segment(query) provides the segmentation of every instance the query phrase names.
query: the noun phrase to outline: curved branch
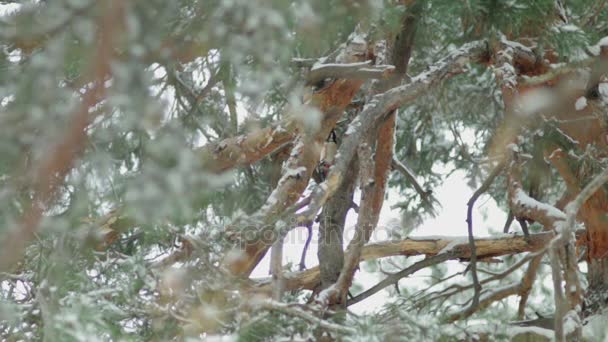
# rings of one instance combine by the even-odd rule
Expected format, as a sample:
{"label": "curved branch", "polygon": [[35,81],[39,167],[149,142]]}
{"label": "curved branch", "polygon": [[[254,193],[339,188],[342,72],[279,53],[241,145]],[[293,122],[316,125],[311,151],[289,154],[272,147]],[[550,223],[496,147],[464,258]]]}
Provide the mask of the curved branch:
{"label": "curved branch", "polygon": [[390,285],[396,284],[399,280],[412,274],[421,269],[432,266],[450,259],[453,257],[450,253],[443,253],[426,258],[396,273],[390,275],[369,289],[348,301],[348,306],[355,304],[364,300]]}
{"label": "curved branch", "polygon": [[501,163],[497,165],[484,182],[474,193],[469,200],[467,204],[467,217],[466,221],[467,223],[469,244],[471,251],[471,262],[470,264],[472,277],[474,285],[474,295],[471,304],[472,307],[478,306],[481,289],[481,286],[478,279],[477,270],[477,256],[473,231],[472,211],[475,203],[480,196],[487,191],[496,178],[502,171],[504,167],[504,163]]}

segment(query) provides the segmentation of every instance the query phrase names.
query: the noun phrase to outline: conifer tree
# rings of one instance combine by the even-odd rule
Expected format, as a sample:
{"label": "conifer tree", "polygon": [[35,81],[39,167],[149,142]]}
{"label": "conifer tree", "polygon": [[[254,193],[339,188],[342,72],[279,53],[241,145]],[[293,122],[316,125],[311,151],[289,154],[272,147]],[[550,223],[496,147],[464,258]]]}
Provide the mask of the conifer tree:
{"label": "conifer tree", "polygon": [[[608,2],[579,0],[366,0],[175,0],[96,0],[6,1],[0,2],[0,339],[10,341],[172,341],[214,339],[246,341],[373,340],[604,340],[608,334],[603,322],[608,298],[608,164]],[[463,219],[444,229],[462,236],[424,236],[425,223],[449,207],[460,208]],[[480,201],[495,201],[508,219],[481,238]],[[473,195],[451,194],[449,203],[438,198],[436,191],[456,174],[473,190]],[[402,219],[389,225],[383,214],[389,208]],[[348,307],[367,302],[371,311],[356,314]],[[295,250],[302,253],[299,265],[284,262]],[[317,266],[306,262],[310,250],[317,250]],[[261,278],[257,270],[269,264],[271,274]],[[295,231],[308,234],[292,244]],[[392,207],[386,197],[400,198]]]}

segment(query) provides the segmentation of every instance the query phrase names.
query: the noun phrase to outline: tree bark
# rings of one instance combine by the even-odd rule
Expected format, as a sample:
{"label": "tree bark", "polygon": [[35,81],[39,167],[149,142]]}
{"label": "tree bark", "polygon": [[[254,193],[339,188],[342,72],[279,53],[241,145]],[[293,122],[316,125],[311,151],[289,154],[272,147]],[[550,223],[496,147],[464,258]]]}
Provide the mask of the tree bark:
{"label": "tree bark", "polygon": [[353,160],[345,175],[346,181],[341,184],[336,193],[325,205],[321,214],[321,221],[319,227],[318,255],[320,276],[320,286],[319,290],[323,290],[335,283],[338,278],[344,262],[343,237],[343,233],[346,216],[349,210],[352,206],[353,195],[355,187],[356,173],[356,160]]}

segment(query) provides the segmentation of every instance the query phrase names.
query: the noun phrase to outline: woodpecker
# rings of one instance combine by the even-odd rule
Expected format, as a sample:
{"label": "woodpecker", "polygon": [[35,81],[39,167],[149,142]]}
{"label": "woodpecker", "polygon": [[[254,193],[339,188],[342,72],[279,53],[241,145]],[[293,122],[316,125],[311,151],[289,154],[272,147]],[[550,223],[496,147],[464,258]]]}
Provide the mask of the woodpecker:
{"label": "woodpecker", "polygon": [[332,130],[329,135],[325,142],[323,150],[321,154],[321,159],[319,163],[313,172],[313,179],[319,184],[323,182],[327,177],[330,169],[334,162],[335,157],[337,150],[337,138],[336,134],[334,130]]}

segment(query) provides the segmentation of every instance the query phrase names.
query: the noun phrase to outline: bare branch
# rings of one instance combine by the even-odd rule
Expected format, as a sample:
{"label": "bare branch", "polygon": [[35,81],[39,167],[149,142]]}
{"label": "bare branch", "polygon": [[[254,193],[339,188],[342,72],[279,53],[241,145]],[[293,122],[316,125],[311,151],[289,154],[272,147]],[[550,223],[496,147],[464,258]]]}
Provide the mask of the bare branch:
{"label": "bare branch", "polygon": [[494,289],[489,290],[480,297],[478,305],[474,307],[470,306],[463,310],[455,312],[446,317],[445,322],[449,323],[469,317],[474,313],[487,307],[493,303],[518,293],[521,286],[520,282],[515,282],[504,286]]}
{"label": "bare branch", "polygon": [[467,223],[469,244],[471,251],[471,261],[470,265],[474,288],[474,295],[471,304],[472,307],[478,306],[479,301],[479,297],[481,290],[481,286],[479,283],[477,272],[477,256],[473,231],[473,225],[472,212],[474,204],[481,195],[487,191],[496,178],[502,171],[504,167],[503,163],[498,164],[484,182],[474,193],[469,200],[467,204],[467,217],[466,221]]}
{"label": "bare branch", "polygon": [[454,257],[448,252],[428,257],[396,273],[390,275],[369,289],[349,300],[347,305],[355,304],[364,300],[390,285],[396,284],[399,280],[412,274],[423,268],[429,267],[450,259]]}
{"label": "bare branch", "polygon": [[438,204],[437,200],[433,197],[431,191],[424,190],[418,181],[417,181],[415,173],[408,167],[395,158],[392,158],[392,167],[404,176],[411,184],[420,197],[423,202],[426,206],[432,215],[435,215],[434,204]]}
{"label": "bare branch", "polygon": [[558,251],[554,248],[550,248],[549,253],[550,255],[553,285],[555,306],[555,319],[554,323],[555,333],[555,337],[556,341],[564,341],[563,317],[564,317],[566,310],[566,305],[565,300],[562,289],[562,277],[559,264],[558,255]]}
{"label": "bare branch", "polygon": [[544,253],[538,253],[533,259],[530,263],[528,269],[521,282],[522,286],[519,294],[520,300],[518,307],[518,319],[522,320],[525,316],[525,307],[535,279],[536,279],[536,275],[541,263]]}
{"label": "bare branch", "polygon": [[[505,270],[499,273],[495,273],[491,272],[489,277],[487,277],[480,281],[480,284],[485,285],[493,281],[504,279],[509,275],[523,266],[524,264],[532,259],[538,258],[542,258],[546,251],[546,248],[543,249],[537,252],[531,253],[525,256]],[[425,294],[422,298],[415,300],[419,302],[429,303],[442,298],[447,298],[461,292],[474,288],[474,284],[461,285],[459,284],[454,284],[442,290]],[[526,286],[525,284],[529,283],[527,276],[522,279],[522,286]],[[459,275],[465,272],[458,272],[453,275]],[[526,273],[526,275],[530,273],[530,267]],[[444,281],[450,278],[448,276]],[[488,273],[486,270],[484,273]],[[426,292],[424,290],[420,292]]]}
{"label": "bare branch", "polygon": [[[520,267],[520,264],[532,258],[523,279],[519,282],[515,282],[501,287],[491,289],[481,295],[477,306],[469,306],[465,309],[453,313],[447,316],[445,320],[447,322],[452,322],[469,317],[476,312],[485,308],[495,302],[516,294],[520,294],[524,291],[528,284],[532,282],[537,270],[540,260],[548,248],[548,244],[547,244],[536,253],[527,256],[521,260],[508,270],[502,273],[508,274],[507,271],[513,272],[512,271]],[[553,234],[549,235],[550,239],[554,239]]]}

